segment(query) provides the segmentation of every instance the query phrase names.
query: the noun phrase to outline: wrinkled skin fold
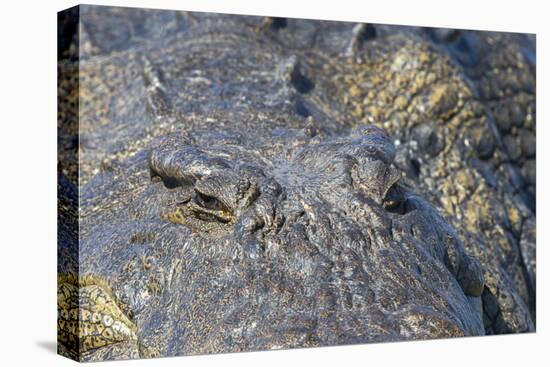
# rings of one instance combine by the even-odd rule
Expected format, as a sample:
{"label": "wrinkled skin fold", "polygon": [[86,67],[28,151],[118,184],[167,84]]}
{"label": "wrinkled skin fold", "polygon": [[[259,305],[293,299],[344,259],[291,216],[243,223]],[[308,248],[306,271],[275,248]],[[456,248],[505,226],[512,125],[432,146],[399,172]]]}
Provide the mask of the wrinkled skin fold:
{"label": "wrinkled skin fold", "polygon": [[[530,39],[514,35],[328,22],[85,6],[80,8],[79,133],[80,172],[64,160],[59,168],[60,226],[58,277],[58,337],[60,354],[84,361],[154,357],[525,332],[535,329],[535,212],[534,153],[528,144],[534,137],[534,70]],[[69,89],[76,78],[70,46],[59,64],[61,104],[75,103]],[[74,133],[62,123],[74,116],[60,115],[60,158],[74,149]],[[79,194],[78,233],[74,233],[76,213],[74,196]],[[512,104],[506,116],[497,116],[499,104]],[[510,70],[509,74],[494,73],[495,68]]]}

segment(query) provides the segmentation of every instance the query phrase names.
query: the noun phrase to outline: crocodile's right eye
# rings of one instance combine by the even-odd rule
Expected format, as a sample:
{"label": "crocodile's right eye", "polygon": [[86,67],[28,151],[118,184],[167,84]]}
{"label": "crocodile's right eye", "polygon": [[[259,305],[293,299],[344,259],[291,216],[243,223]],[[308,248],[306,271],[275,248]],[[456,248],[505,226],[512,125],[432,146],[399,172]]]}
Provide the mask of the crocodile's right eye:
{"label": "crocodile's right eye", "polygon": [[390,188],[387,192],[382,202],[383,207],[390,212],[401,214],[406,214],[408,208],[407,205],[407,199],[405,195],[401,189],[395,184],[390,187]]}

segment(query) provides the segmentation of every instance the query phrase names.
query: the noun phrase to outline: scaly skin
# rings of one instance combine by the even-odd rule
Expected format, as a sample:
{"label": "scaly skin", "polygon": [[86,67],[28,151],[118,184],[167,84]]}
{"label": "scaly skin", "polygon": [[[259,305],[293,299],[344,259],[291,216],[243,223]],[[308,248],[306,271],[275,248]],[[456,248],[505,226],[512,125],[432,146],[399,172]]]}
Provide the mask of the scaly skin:
{"label": "scaly skin", "polygon": [[96,359],[107,359],[110,351],[107,347],[114,345],[124,345],[123,354],[117,353],[117,357],[138,358],[136,327],[119,308],[107,284],[103,281],[89,277],[78,278],[71,275],[61,275],[58,280],[58,303],[60,310],[58,322],[58,339],[61,345],[66,347],[71,357],[75,359],[78,355],[87,360],[92,353]]}
{"label": "scaly skin", "polygon": [[[421,29],[328,22],[121,9],[85,6],[81,8],[79,108],[80,128],[80,182],[68,166],[60,165],[60,189],[80,187],[79,252],[74,254],[75,234],[60,236],[60,252],[69,260],[59,263],[60,353],[85,361],[314,346],[534,331],[534,214],[529,200],[535,186],[525,168],[534,157],[528,149],[511,158],[490,102],[478,93],[486,83],[473,79],[474,71],[490,76],[488,63],[470,67],[456,52],[459,36]],[[99,311],[121,328],[100,338],[108,326],[70,315],[76,304],[87,316]],[[70,229],[76,205],[68,193],[61,200],[60,221]],[[496,59],[523,45],[520,37],[499,34],[499,41],[517,45],[488,51]],[[532,121],[534,112],[514,93],[506,100],[524,111],[523,121]],[[73,131],[62,123],[70,114],[60,115],[61,140],[71,142]],[[71,48],[67,48],[59,70],[72,70]],[[517,66],[524,58],[505,59],[520,71],[534,72]],[[534,134],[534,121],[517,126]],[[533,85],[525,84],[525,93],[534,99]],[[107,36],[116,17],[116,37]],[[490,34],[471,33],[489,42]],[[524,176],[528,186],[511,181]],[[60,84],[72,84],[69,74]],[[60,100],[70,106],[70,96]]]}
{"label": "scaly skin", "polygon": [[[334,68],[346,70],[340,74],[331,70],[332,75],[343,76],[330,81],[326,88],[343,90],[336,96],[341,96],[343,104],[349,108],[354,116],[366,122],[374,122],[391,132],[400,143],[397,164],[436,204],[440,205],[448,219],[460,233],[471,254],[482,259],[483,263],[495,262],[493,266],[486,267],[485,273],[488,288],[485,297],[495,297],[501,306],[499,320],[489,317],[488,326],[493,332],[504,332],[516,330],[529,330],[532,326],[530,318],[525,311],[525,305],[534,307],[534,295],[519,245],[523,222],[534,221],[534,216],[508,180],[495,178],[498,173],[490,169],[507,158],[496,142],[489,118],[481,104],[476,101],[470,88],[457,69],[446,57],[436,53],[432,46],[417,38],[398,34],[368,44],[378,52],[366,53],[365,60],[346,64],[338,63]],[[524,300],[508,301],[519,296]],[[517,313],[517,306],[524,309]],[[321,58],[311,57],[316,61]]]}

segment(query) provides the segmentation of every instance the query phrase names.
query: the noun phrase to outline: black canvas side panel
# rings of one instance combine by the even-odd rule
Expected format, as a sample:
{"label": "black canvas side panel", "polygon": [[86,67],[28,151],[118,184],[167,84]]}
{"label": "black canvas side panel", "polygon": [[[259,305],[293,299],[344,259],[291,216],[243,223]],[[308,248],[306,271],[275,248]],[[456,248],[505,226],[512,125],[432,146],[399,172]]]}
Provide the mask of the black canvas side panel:
{"label": "black canvas side panel", "polygon": [[58,184],[58,261],[57,269],[58,273],[58,353],[72,359],[79,360],[78,321],[78,276],[79,272],[78,253],[78,148],[79,74],[79,7],[74,7],[58,13],[58,162],[57,166]]}

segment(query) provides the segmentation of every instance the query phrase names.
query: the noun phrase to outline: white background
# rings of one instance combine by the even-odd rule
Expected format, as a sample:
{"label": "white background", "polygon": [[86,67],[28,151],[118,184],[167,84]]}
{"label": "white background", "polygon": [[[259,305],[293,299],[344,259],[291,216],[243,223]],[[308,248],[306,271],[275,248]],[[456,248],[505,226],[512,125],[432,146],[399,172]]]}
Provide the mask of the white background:
{"label": "white background", "polygon": [[[78,3],[72,1],[33,1],[3,2],[0,24],[0,196],[0,364],[7,366],[15,365],[62,366],[75,364],[55,354],[56,320],[56,12]],[[538,213],[537,284],[538,317],[536,334],[353,346],[163,359],[112,363],[128,366],[210,366],[222,364],[226,366],[315,365],[339,366],[346,365],[396,365],[449,366],[486,364],[501,366],[541,365],[549,360],[543,344],[550,345],[548,318],[548,251],[544,248],[549,238],[549,224],[545,223],[549,201],[547,193],[549,145],[543,143],[550,138],[545,120],[548,115],[549,35],[547,23],[550,12],[544,5],[544,1],[484,1],[480,0],[424,1],[370,1],[240,0],[191,0],[162,1],[97,1],[100,4],[309,18],[512,31],[537,33],[537,143]]]}

